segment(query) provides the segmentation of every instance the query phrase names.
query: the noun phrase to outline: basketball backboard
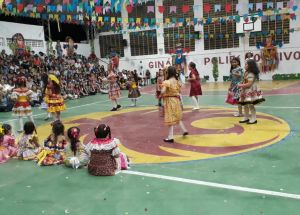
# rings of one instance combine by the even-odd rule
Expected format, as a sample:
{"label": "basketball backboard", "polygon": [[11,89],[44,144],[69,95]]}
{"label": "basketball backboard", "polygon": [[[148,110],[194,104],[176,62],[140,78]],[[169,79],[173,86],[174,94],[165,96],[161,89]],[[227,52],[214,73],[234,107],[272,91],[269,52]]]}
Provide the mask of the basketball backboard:
{"label": "basketball backboard", "polygon": [[261,17],[256,16],[254,17],[249,16],[246,18],[245,19],[242,15],[240,18],[240,22],[237,22],[236,25],[236,33],[238,34],[250,32],[257,32],[261,31],[262,27],[262,24]]}

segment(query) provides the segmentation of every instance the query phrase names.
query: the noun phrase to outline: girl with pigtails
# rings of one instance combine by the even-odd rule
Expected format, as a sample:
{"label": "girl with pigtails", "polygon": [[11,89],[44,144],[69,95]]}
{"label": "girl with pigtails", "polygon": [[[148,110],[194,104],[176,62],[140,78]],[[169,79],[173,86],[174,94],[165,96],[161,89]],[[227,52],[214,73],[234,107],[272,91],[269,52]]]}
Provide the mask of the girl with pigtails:
{"label": "girl with pigtails", "polygon": [[124,170],[129,168],[129,160],[125,154],[121,152],[119,146],[120,142],[117,138],[112,138],[111,134],[111,130],[109,126],[104,124],[101,124],[94,129],[95,138],[91,141],[85,146],[85,153],[82,159],[88,161],[88,170],[91,175],[100,176],[111,176],[117,174],[120,170]]}

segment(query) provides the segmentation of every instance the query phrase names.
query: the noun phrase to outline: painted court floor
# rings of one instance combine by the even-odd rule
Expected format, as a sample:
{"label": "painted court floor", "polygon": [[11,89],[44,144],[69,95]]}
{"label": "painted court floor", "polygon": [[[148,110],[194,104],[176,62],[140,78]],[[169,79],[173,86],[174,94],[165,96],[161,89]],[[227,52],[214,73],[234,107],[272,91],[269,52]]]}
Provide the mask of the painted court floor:
{"label": "painted court floor", "polygon": [[[241,119],[232,116],[237,109],[224,103],[228,83],[221,84],[207,83],[203,84],[204,94],[200,99],[201,110],[197,112],[191,111],[191,102],[188,96],[188,86],[183,88],[184,121],[191,135],[182,138],[179,128],[175,128],[175,144],[165,144],[162,140],[168,132],[157,110],[154,86],[144,87],[136,108],[129,107],[131,103],[127,98],[127,92],[123,90],[121,102],[123,109],[117,112],[110,112],[111,106],[106,95],[97,95],[67,102],[68,110],[62,114],[66,129],[71,126],[79,126],[84,144],[93,137],[93,128],[100,123],[108,123],[111,127],[113,136],[119,138],[122,144],[121,149],[132,159],[131,169],[112,177],[95,177],[88,174],[86,169],[72,170],[63,166],[39,167],[36,163],[14,160],[0,166],[0,215],[72,214],[85,215],[95,214],[116,215],[141,215],[145,214],[160,215],[262,215],[296,215],[300,213],[300,83],[296,81],[274,82],[259,82],[267,101],[257,107],[258,125],[242,125],[237,122]],[[43,120],[45,113],[37,108],[33,110],[35,121],[38,126],[38,135],[42,141],[49,133],[50,125]],[[8,113],[0,113],[0,121],[9,123],[15,126],[18,122]]]}

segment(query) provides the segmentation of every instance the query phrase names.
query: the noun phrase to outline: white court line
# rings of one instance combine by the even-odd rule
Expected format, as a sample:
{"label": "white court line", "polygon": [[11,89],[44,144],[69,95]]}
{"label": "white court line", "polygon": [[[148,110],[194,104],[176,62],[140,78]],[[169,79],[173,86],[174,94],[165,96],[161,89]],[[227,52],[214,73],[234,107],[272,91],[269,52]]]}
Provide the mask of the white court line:
{"label": "white court line", "polygon": [[286,193],[273,191],[258,189],[245,187],[230,185],[204,181],[188,179],[176,177],[161,175],[149,173],[139,172],[135,171],[123,170],[122,173],[133,175],[143,176],[153,178],[161,179],[180,182],[184,183],[193,184],[211,187],[225,189],[237,191],[253,193],[266,195],[279,197],[295,199],[300,200],[300,195],[296,194]]}
{"label": "white court line", "polygon": [[[71,109],[73,109],[87,106],[95,104],[105,103],[106,102],[110,102],[110,100],[105,100],[103,101],[95,102],[87,104],[76,106],[68,108],[67,107],[67,111]],[[10,119],[12,120],[8,120],[1,123],[5,123],[12,122],[17,120],[19,119]],[[34,117],[48,114],[45,112],[46,113],[42,113],[34,115],[32,116]],[[120,97],[120,99],[124,98],[128,98],[126,97]]]}

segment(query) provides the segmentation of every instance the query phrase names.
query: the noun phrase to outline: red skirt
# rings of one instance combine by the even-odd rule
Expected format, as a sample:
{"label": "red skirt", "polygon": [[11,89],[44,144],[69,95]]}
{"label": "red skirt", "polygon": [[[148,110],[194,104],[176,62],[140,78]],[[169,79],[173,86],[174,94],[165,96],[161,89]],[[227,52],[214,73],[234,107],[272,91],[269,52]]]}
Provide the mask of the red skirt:
{"label": "red skirt", "polygon": [[202,95],[202,91],[200,83],[198,80],[193,80],[195,81],[191,81],[190,95],[188,96],[192,97],[190,96],[195,96]]}

